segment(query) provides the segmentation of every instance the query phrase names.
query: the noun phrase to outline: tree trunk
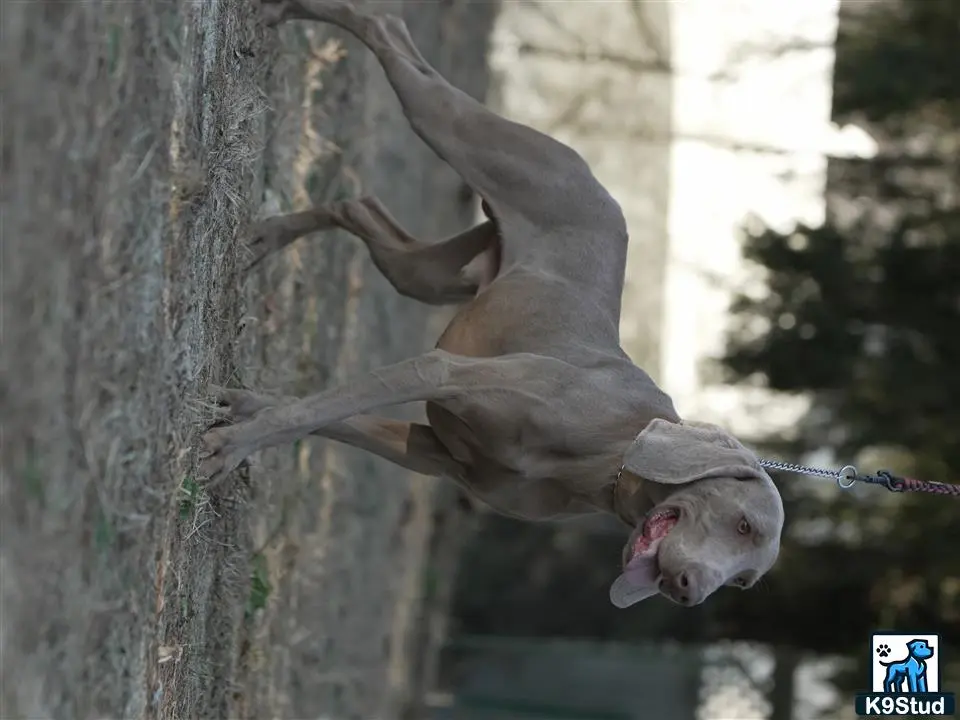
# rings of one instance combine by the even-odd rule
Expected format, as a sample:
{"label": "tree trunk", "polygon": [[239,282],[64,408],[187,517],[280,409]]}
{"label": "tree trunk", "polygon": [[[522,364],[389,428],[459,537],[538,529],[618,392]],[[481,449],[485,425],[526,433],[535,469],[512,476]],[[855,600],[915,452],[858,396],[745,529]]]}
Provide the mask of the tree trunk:
{"label": "tree trunk", "polygon": [[774,657],[775,664],[772,678],[773,682],[769,697],[771,708],[770,720],[793,720],[795,691],[796,671],[799,665],[799,654],[792,649],[780,647],[775,650]]}

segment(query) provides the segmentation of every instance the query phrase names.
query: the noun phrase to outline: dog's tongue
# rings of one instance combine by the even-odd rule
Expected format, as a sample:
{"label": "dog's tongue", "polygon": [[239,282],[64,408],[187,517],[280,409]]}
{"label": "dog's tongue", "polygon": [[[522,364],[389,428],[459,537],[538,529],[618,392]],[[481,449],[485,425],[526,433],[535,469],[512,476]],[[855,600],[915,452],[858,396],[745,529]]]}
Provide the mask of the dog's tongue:
{"label": "dog's tongue", "polygon": [[668,517],[657,517],[647,523],[642,534],[635,543],[635,554],[625,567],[624,572],[615,580],[610,589],[610,600],[616,607],[625,608],[658,593],[659,566],[657,560],[658,547],[661,541],[676,523],[676,519]]}
{"label": "dog's tongue", "polygon": [[627,565],[623,573],[615,580],[610,589],[610,601],[619,608],[626,608],[657,593],[658,589],[657,582],[659,574],[659,569],[657,565],[657,544],[653,544],[646,552],[636,555]]}

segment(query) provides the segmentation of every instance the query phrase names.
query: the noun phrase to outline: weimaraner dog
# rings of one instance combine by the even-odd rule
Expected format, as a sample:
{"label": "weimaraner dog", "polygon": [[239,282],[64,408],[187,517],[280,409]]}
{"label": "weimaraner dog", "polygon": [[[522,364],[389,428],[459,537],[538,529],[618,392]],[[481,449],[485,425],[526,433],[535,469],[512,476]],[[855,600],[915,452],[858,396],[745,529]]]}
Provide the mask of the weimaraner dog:
{"label": "weimaraner dog", "polygon": [[[611,602],[622,608],[659,593],[680,604],[696,606],[722,585],[751,587],[777,558],[784,517],[780,493],[751,452],[717,426],[681,421],[670,398],[621,349],[618,329],[628,236],[621,210],[576,151],[530,128],[502,118],[448,83],[419,53],[400,18],[370,14],[348,0],[264,0],[263,9],[267,25],[297,19],[327,22],[353,35],[376,55],[415,133],[480,196],[487,221],[442,242],[426,243],[406,233],[375,198],[369,197],[264,220],[253,233],[254,262],[305,235],[338,226],[363,240],[375,264],[401,294],[431,304],[463,304],[433,350],[305,398],[273,398],[241,390],[215,389],[230,422],[205,433],[203,474],[219,480],[253,453],[313,434],[361,448],[418,473],[447,478],[496,511],[525,520],[547,520],[594,512],[613,513],[634,529],[623,551],[623,571],[610,588]],[[377,408],[424,401],[428,424],[401,422],[369,414]]]}

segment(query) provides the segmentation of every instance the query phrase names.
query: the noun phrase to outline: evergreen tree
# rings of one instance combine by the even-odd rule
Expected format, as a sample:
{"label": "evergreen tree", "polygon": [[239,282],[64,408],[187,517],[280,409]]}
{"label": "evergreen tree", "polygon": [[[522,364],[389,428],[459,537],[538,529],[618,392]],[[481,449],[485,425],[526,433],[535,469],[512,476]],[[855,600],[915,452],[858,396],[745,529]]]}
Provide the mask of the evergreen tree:
{"label": "evergreen tree", "polygon": [[[899,472],[942,482],[960,481],[960,160],[960,78],[955,71],[960,25],[960,2],[927,0],[921,3],[858,3],[856,21],[840,24],[835,85],[835,119],[863,121],[881,145],[880,156],[865,160],[831,160],[828,222],[820,227],[799,227],[788,235],[765,230],[746,237],[745,256],[765,270],[768,291],[761,297],[739,296],[731,309],[735,320],[723,364],[731,381],[761,378],[772,390],[810,395],[813,409],[785,445],[794,453],[828,446],[844,459],[872,453],[894,459]],[[960,501],[936,496],[887,495],[880,489],[815,497],[789,491],[803,480],[783,479],[793,529],[771,581],[777,599],[760,633],[782,644],[861,657],[868,632],[880,628],[940,631],[951,650],[960,647]],[[760,598],[751,597],[721,611],[730,634],[756,634],[756,615],[767,607]],[[812,538],[810,521],[827,518],[835,531],[825,539]],[[861,667],[849,686],[862,686],[866,671]]]}

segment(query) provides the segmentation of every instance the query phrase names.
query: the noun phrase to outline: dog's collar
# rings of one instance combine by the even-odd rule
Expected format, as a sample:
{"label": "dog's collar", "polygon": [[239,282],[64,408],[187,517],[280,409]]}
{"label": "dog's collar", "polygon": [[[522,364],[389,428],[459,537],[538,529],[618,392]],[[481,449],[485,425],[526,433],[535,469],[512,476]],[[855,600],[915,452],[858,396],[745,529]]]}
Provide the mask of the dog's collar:
{"label": "dog's collar", "polygon": [[[629,499],[637,493],[643,480],[626,469],[625,462],[622,462],[618,470],[612,486],[612,503],[614,511],[619,518],[628,525],[632,527],[636,526],[637,520],[629,510]],[[643,432],[642,431],[633,438],[630,447],[636,444]],[[624,452],[624,457],[629,450],[629,446]]]}
{"label": "dog's collar", "polygon": [[625,473],[625,466],[621,464],[611,488],[612,500],[612,506],[615,514],[626,524],[632,527],[636,525],[637,520],[629,510],[629,500],[637,491],[642,481],[638,478],[633,477],[631,473]]}

